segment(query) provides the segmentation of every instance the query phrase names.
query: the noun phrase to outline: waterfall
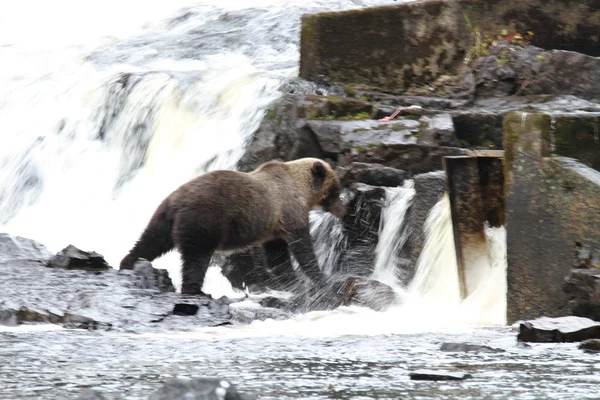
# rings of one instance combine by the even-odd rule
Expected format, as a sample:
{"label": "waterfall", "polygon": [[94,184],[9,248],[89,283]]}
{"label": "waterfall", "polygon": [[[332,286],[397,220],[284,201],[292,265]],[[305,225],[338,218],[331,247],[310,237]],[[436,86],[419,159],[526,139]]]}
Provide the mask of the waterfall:
{"label": "waterfall", "polygon": [[408,289],[405,307],[425,310],[440,319],[472,325],[502,325],[506,323],[506,231],[505,227],[493,228],[486,225],[484,228],[488,246],[488,258],[480,262],[476,269],[480,278],[475,284],[476,289],[465,300],[461,299],[449,198],[445,193],[438,203],[431,210],[425,224],[425,244],[417,263],[416,274]]}
{"label": "waterfall", "polygon": [[376,253],[375,266],[371,277],[387,284],[393,288],[401,292],[399,276],[402,272],[399,267],[398,256],[407,239],[408,232],[404,229],[405,225],[405,217],[415,193],[413,180],[406,180],[403,187],[391,188],[387,188],[385,202],[382,209],[379,233],[379,238],[376,249]]}
{"label": "waterfall", "polygon": [[[257,129],[270,103],[281,95],[282,87],[297,75],[300,16],[305,13],[382,4],[387,0],[318,1],[308,4],[298,0],[205,1],[179,0],[154,4],[133,0],[125,4],[111,0],[83,5],[73,0],[59,0],[51,3],[39,2],[33,15],[30,6],[15,2],[0,5],[0,53],[3,63],[0,82],[0,231],[37,239],[55,253],[69,244],[103,254],[111,265],[116,266],[141,233],[157,205],[176,187],[198,174],[214,169],[234,168],[250,135]],[[177,286],[180,280],[178,255],[174,251],[157,260],[154,266],[168,269]]]}
{"label": "waterfall", "polygon": [[345,250],[346,246],[346,239],[344,234],[342,222],[332,214],[324,211],[311,211],[310,216],[310,231],[314,246],[316,256],[320,267],[326,275],[331,276],[335,271],[341,252]]}

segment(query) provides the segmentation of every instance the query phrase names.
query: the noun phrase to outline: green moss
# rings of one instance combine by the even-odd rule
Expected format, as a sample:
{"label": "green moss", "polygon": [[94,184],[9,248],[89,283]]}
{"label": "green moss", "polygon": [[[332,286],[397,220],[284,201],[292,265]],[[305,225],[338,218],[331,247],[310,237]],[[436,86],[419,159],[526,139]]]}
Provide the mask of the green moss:
{"label": "green moss", "polygon": [[537,57],[536,55],[536,60],[538,63],[542,63],[546,61],[546,57],[542,55],[538,55]]}
{"label": "green moss", "polygon": [[509,61],[508,59],[503,56],[500,56],[496,61],[497,65],[502,66],[506,65]]}
{"label": "green moss", "polygon": [[359,153],[364,153],[368,150],[363,147],[358,145],[356,146],[354,146],[353,149],[357,151]]}
{"label": "green moss", "polygon": [[466,148],[470,147],[470,143],[467,141],[463,139],[460,139],[459,142],[460,147],[462,148]]}
{"label": "green moss", "polygon": [[274,108],[272,108],[268,110],[265,116],[266,119],[272,121],[275,119],[276,115],[276,109]]}
{"label": "green moss", "polygon": [[340,117],[336,119],[343,120],[360,120],[371,119],[371,115],[369,113],[365,112],[361,112],[356,114],[351,114],[341,117]]}
{"label": "green moss", "polygon": [[369,129],[363,128],[357,128],[352,131],[354,132],[361,132],[366,131]]}
{"label": "green moss", "polygon": [[354,88],[350,87],[345,87],[344,90],[345,94],[350,97],[354,97],[356,94],[356,92]]}

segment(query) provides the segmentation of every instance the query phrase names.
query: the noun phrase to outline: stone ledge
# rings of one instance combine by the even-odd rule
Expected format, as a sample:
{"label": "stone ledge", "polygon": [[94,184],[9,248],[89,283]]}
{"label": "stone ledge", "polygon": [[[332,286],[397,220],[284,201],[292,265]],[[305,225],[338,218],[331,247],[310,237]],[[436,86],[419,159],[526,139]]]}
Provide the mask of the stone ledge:
{"label": "stone ledge", "polygon": [[[300,76],[310,80],[341,83],[377,88],[387,92],[400,92],[406,90],[409,86],[427,84],[446,74],[454,74],[462,64],[466,53],[473,45],[472,33],[467,26],[463,12],[468,16],[474,26],[479,27],[482,33],[495,35],[504,29],[513,32],[533,31],[532,45],[547,49],[569,50],[600,57],[600,0],[533,0],[526,2],[518,0],[491,1],[475,0],[462,0],[454,1],[430,0],[338,12],[329,12],[307,15],[302,17]],[[549,25],[559,29],[548,29]]]}

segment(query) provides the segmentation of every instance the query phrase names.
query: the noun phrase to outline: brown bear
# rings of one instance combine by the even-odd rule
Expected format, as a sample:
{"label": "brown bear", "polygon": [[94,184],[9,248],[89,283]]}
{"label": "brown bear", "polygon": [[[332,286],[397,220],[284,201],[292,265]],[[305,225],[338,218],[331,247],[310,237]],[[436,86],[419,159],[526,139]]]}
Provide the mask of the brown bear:
{"label": "brown bear", "polygon": [[309,232],[309,211],[318,206],[341,218],[345,213],[345,207],[340,198],[340,186],[338,176],[326,162],[315,158],[304,158],[285,162],[272,161],[263,164],[253,171],[247,173],[228,170],[211,171],[184,184],[173,192],[160,204],[140,238],[120,265],[120,269],[131,269],[139,257],[151,261],[176,247],[182,257],[182,294],[200,294],[206,270],[215,251],[233,251],[257,244],[263,245],[268,266],[277,274],[290,266],[288,247],[297,260],[303,272],[315,282],[324,279],[317,262]]}

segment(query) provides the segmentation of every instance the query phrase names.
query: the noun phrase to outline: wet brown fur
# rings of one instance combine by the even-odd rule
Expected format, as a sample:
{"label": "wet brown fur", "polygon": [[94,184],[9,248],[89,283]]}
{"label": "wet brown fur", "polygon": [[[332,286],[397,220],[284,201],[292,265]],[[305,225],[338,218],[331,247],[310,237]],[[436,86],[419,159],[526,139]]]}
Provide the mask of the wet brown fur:
{"label": "wet brown fur", "polygon": [[[214,252],[236,250],[255,244],[264,244],[265,252],[279,252],[270,258],[281,260],[282,250],[287,256],[287,244],[308,277],[317,280],[323,279],[317,264],[309,233],[308,212],[318,205],[339,216],[343,215],[345,209],[339,197],[339,179],[330,166],[321,160],[311,157],[288,162],[269,162],[248,173],[226,170],[213,171],[200,176],[182,185],[167,197],[158,207],[145,230],[130,252],[121,262],[120,269],[131,269],[139,257],[150,261],[175,248],[181,253],[183,263],[182,274],[182,293],[195,294],[200,293],[207,267]],[[276,269],[282,265],[271,265]]]}

